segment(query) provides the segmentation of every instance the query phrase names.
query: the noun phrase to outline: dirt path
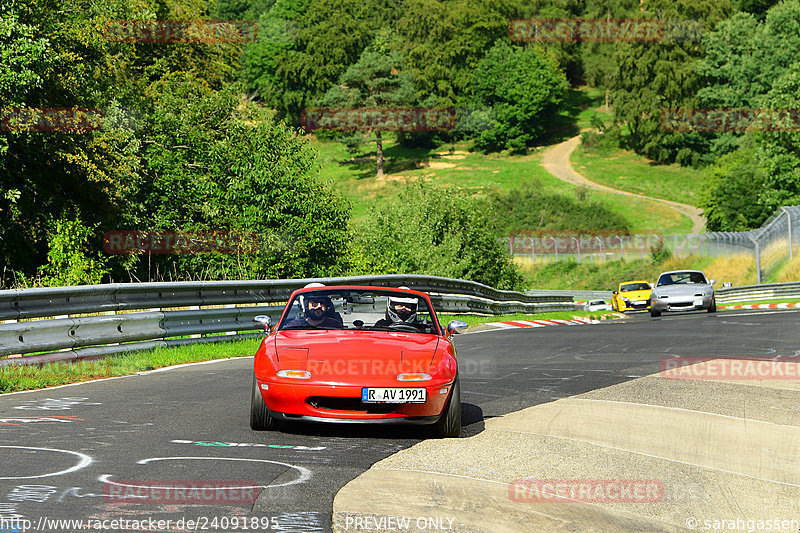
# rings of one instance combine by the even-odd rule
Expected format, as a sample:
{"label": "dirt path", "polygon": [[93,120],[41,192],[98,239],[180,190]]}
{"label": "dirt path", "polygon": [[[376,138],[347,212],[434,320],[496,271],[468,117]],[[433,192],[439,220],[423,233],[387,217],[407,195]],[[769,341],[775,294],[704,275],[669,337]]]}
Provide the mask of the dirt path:
{"label": "dirt path", "polygon": [[580,136],[576,136],[546,150],[543,155],[542,164],[545,169],[560,180],[576,185],[584,186],[588,188],[659,202],[689,217],[692,221],[692,233],[704,233],[705,220],[700,209],[689,205],[662,199],[654,198],[609,187],[590,181],[573,169],[570,160],[570,155],[580,143]]}

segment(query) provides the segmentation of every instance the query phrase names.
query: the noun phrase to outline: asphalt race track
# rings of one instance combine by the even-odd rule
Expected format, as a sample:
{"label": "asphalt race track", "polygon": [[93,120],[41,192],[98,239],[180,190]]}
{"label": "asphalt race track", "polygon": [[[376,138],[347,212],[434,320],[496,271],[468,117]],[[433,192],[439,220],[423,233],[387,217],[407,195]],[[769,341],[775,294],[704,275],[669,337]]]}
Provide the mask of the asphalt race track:
{"label": "asphalt race track", "polygon": [[[423,440],[426,435],[418,429],[353,426],[295,425],[281,432],[251,432],[248,423],[252,357],[144,373],[134,376],[38,391],[0,396],[0,531],[79,531],[79,526],[56,521],[81,520],[92,530],[119,531],[248,531],[331,532],[333,500],[339,490],[375,463]],[[534,406],[608,387],[659,372],[659,362],[670,357],[792,357],[800,354],[800,314],[796,311],[721,311],[717,313],[667,314],[655,320],[642,313],[623,320],[593,325],[485,331],[457,337],[462,388],[463,438],[481,434],[486,420]]]}

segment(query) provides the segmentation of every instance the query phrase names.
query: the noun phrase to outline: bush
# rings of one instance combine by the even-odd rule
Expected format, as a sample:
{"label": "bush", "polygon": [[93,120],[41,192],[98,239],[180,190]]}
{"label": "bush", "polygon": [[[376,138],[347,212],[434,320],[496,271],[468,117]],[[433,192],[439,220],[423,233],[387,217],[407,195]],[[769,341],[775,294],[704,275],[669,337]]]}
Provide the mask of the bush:
{"label": "bush", "polygon": [[105,260],[96,253],[92,254],[90,244],[96,229],[87,227],[81,222],[80,217],[70,218],[63,216],[59,219],[51,223],[52,228],[48,235],[48,246],[47,263],[38,270],[38,280],[26,280],[28,284],[47,286],[65,286],[99,284],[108,272]]}
{"label": "bush", "polygon": [[539,181],[532,181],[519,188],[503,192],[497,192],[490,196],[490,203],[497,217],[497,225],[506,235],[514,233],[526,233],[537,230],[553,230],[592,231],[610,229],[625,233],[628,229],[628,221],[621,215],[611,211],[601,204],[587,199],[586,189],[578,191],[579,196],[577,200],[568,196],[542,192]]}
{"label": "bush", "polygon": [[521,279],[493,221],[494,217],[487,203],[452,188],[439,188],[420,182],[407,186],[396,198],[381,206],[373,208],[367,223],[358,232],[357,250],[353,257],[353,274],[380,274],[409,273],[431,275],[472,280],[502,289],[515,289],[520,287]]}
{"label": "bush", "polygon": [[621,145],[621,136],[619,128],[612,128],[600,133],[593,131],[586,131],[581,134],[581,145],[586,151],[605,155],[619,149]]}

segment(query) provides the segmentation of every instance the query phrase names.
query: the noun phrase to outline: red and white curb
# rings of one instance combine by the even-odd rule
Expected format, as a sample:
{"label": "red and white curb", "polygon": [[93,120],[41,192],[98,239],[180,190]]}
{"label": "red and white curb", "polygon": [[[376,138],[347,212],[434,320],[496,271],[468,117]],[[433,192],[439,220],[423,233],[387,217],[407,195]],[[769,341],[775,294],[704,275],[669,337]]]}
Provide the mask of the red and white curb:
{"label": "red and white curb", "polygon": [[[554,326],[563,325],[584,325],[601,322],[587,317],[583,317],[573,316],[572,320],[551,319],[545,320],[520,320],[489,323],[487,325],[493,326],[504,329]],[[612,316],[618,318],[624,318],[627,316],[619,313],[612,313],[603,316]]]}
{"label": "red and white curb", "polygon": [[720,309],[730,310],[747,309],[781,309],[800,308],[800,303],[773,303],[771,304],[759,304],[737,305],[730,305],[720,306]]}

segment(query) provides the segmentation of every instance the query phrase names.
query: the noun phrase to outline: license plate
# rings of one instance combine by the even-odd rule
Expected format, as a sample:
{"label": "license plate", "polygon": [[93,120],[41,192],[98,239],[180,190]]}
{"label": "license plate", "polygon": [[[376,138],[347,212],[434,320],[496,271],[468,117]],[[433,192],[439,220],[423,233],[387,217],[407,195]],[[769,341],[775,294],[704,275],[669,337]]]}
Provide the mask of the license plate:
{"label": "license plate", "polygon": [[694,301],[694,306],[702,306],[703,304],[703,299],[701,298],[695,298]]}
{"label": "license plate", "polygon": [[423,388],[401,388],[397,387],[389,388],[370,388],[364,387],[362,390],[362,403],[425,403],[427,398],[427,389]]}
{"label": "license plate", "polygon": [[639,300],[634,302],[635,305],[644,305],[648,302],[645,300]]}

